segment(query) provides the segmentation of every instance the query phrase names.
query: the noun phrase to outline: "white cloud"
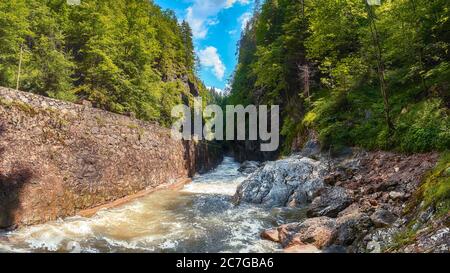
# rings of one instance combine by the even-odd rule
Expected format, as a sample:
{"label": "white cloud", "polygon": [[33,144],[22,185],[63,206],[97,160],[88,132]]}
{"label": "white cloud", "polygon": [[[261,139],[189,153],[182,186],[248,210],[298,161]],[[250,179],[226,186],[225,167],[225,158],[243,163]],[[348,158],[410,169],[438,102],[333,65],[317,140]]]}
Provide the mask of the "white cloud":
{"label": "white cloud", "polygon": [[212,70],[214,74],[219,80],[223,80],[224,75],[226,69],[217,51],[217,48],[210,46],[209,46],[204,49],[199,51],[198,54],[199,59],[202,66],[212,69]]}
{"label": "white cloud", "polygon": [[233,6],[235,3],[239,3],[243,5],[246,5],[250,3],[250,0],[226,0],[226,3],[225,8],[229,8]]}
{"label": "white cloud", "polygon": [[241,29],[244,30],[248,23],[252,18],[252,14],[251,12],[247,12],[243,14],[239,17],[239,19],[238,20],[241,25]]}
{"label": "white cloud", "polygon": [[221,94],[225,91],[223,89],[215,87],[207,86],[205,87],[209,90],[213,88],[214,88],[217,93]]}
{"label": "white cloud", "polygon": [[186,20],[190,25],[193,31],[194,37],[198,39],[202,39],[206,37],[209,27],[218,23],[217,16],[221,10],[231,8],[234,4],[239,3],[243,5],[249,4],[251,0],[192,0],[193,4],[186,9]]}

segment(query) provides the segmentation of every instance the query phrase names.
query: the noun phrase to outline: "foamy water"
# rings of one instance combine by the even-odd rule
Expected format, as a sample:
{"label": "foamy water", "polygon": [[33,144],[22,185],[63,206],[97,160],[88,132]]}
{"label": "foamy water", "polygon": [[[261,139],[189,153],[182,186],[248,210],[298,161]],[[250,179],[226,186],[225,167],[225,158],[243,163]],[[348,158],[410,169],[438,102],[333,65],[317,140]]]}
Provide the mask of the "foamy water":
{"label": "foamy water", "polygon": [[277,244],[259,239],[259,234],[263,229],[303,217],[303,210],[282,208],[269,210],[253,205],[246,204],[235,207],[230,200],[237,187],[246,177],[237,171],[239,164],[232,159],[227,157],[216,169],[208,173],[196,176],[191,184],[187,185],[182,191],[159,191],[120,207],[101,211],[91,218],[76,217],[21,229],[0,235],[0,252],[276,252],[281,250]]}

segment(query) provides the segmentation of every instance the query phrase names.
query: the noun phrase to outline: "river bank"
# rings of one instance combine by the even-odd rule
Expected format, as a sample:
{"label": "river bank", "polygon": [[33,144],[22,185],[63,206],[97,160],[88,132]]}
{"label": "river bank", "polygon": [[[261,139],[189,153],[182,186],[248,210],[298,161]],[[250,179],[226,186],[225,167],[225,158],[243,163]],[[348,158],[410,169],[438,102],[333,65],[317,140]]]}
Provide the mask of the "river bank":
{"label": "river bank", "polygon": [[433,153],[409,156],[383,152],[366,153],[361,151],[349,156],[331,161],[324,157],[314,159],[300,155],[296,155],[272,162],[245,162],[241,165],[228,156],[215,170],[194,177],[192,183],[186,184],[180,191],[164,190],[142,196],[128,202],[90,212],[87,217],[77,216],[20,229],[0,235],[0,251],[7,252],[276,252],[312,253],[310,252],[448,252],[450,245],[448,223],[448,215],[439,214],[438,208],[414,203],[418,191],[423,183],[422,177],[435,166],[438,155]]}
{"label": "river bank", "polygon": [[279,243],[286,252],[324,251],[341,252],[450,252],[449,212],[420,200],[424,179],[436,165],[438,153],[418,154],[409,156],[387,152],[367,152],[355,150],[353,154],[339,158],[331,159],[319,154],[312,155],[313,159],[299,155],[268,163],[254,172],[248,179],[241,184],[234,198],[236,203],[253,203],[260,204],[269,208],[275,206],[300,207],[305,208],[307,218],[288,223],[261,232],[262,238]]}
{"label": "river bank", "polygon": [[278,244],[260,238],[259,233],[263,230],[275,225],[304,218],[305,211],[298,208],[274,208],[268,210],[262,206],[251,204],[234,205],[232,199],[237,187],[247,176],[237,171],[241,164],[226,156],[224,160],[216,169],[204,174],[197,175],[181,191],[163,190],[150,194],[115,208],[101,210],[91,217],[76,216],[46,223],[22,228],[0,235],[0,252],[165,252],[209,253],[220,252],[281,252],[282,250]]}

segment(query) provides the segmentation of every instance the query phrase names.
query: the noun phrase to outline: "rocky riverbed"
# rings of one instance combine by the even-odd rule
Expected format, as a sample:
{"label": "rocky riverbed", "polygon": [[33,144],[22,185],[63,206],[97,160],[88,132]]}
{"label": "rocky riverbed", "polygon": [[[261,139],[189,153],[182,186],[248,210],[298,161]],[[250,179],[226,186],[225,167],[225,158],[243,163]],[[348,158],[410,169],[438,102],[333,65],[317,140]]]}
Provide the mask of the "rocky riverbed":
{"label": "rocky riverbed", "polygon": [[[351,155],[331,160],[319,154],[309,157],[304,154],[292,156],[276,161],[262,163],[248,162],[241,164],[228,157],[214,170],[194,177],[193,182],[180,191],[159,191],[114,208],[100,210],[90,218],[76,216],[0,233],[0,252],[209,252],[433,252],[449,252],[449,222],[448,211],[442,215],[442,208],[425,204],[416,196],[423,186],[422,176],[430,177],[427,171],[436,165],[437,154],[427,154],[408,156],[382,152],[368,153],[357,151]],[[444,176],[450,173],[445,169]]]}
{"label": "rocky riverbed", "polygon": [[450,252],[449,212],[445,215],[437,215],[435,207],[425,207],[423,203],[415,204],[414,199],[425,174],[436,165],[438,155],[434,153],[420,154],[409,156],[386,152],[367,152],[354,150],[350,155],[332,159],[316,153],[301,154],[262,164],[247,162],[242,165],[241,170],[251,174],[238,188],[234,198],[236,204],[249,203],[260,204],[266,208],[281,207],[305,207],[307,218],[262,231],[261,238],[280,243],[286,252],[444,252]]}

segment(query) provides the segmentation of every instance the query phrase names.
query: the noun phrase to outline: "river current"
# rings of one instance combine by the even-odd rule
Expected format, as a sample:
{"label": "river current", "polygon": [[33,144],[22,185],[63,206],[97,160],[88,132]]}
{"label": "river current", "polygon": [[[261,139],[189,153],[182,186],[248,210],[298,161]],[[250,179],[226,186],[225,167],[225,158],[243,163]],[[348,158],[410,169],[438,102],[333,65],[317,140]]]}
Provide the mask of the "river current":
{"label": "river current", "polygon": [[102,210],[90,218],[72,217],[40,225],[26,227],[7,233],[0,234],[0,252],[184,252],[277,252],[281,250],[278,244],[260,239],[259,234],[263,229],[298,220],[304,216],[304,211],[299,209],[279,208],[269,209],[250,204],[233,205],[232,199],[237,187],[247,177],[238,172],[239,164],[233,158],[225,157],[224,161],[215,169],[207,173],[194,177],[193,182],[187,185],[180,191],[165,190],[156,192],[117,208]]}

